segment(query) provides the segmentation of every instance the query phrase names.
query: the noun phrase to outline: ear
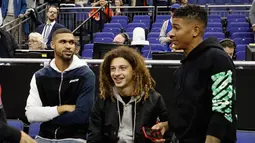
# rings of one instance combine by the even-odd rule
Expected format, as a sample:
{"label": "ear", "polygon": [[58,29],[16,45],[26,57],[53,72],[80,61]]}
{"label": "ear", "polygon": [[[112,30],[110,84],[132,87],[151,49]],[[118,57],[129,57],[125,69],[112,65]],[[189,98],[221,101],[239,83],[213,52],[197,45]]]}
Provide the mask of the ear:
{"label": "ear", "polygon": [[51,48],[54,49],[55,48],[55,44],[52,40],[51,42]]}
{"label": "ear", "polygon": [[201,31],[201,27],[199,25],[195,25],[193,31],[193,37],[197,37]]}

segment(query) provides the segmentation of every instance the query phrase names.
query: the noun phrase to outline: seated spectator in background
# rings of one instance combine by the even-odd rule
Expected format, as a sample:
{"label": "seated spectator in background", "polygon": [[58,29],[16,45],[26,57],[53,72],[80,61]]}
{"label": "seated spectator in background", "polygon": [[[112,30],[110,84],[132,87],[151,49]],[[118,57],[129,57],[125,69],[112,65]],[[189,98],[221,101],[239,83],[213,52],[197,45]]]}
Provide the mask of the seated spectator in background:
{"label": "seated spectator in background", "polygon": [[113,43],[116,44],[122,44],[129,45],[131,43],[129,35],[126,33],[119,33],[118,36],[117,34],[113,40]]}
{"label": "seated spectator in background", "polygon": [[56,22],[56,19],[58,15],[58,8],[56,6],[52,5],[50,5],[47,10],[47,19],[46,24],[42,24],[40,25],[36,28],[36,32],[40,33],[41,34],[42,34],[44,41],[46,44],[48,49],[51,49],[50,44],[52,39],[52,35],[57,29],[64,28],[64,26]]}
{"label": "seated spectator in background", "polygon": [[[159,40],[161,44],[166,44],[168,48],[170,44],[171,43],[169,33],[171,31],[172,27],[172,17],[175,11],[181,7],[181,5],[179,4],[173,4],[171,7],[170,11],[171,15],[171,18],[170,19],[165,21],[162,26],[160,33]],[[169,47],[168,50],[170,50]]]}
{"label": "seated spectator in background", "polygon": [[93,72],[85,62],[80,60],[75,54],[75,38],[71,31],[65,28],[57,29],[53,34],[53,38],[50,46],[54,49],[55,57],[48,66],[41,69],[33,75],[30,85],[30,90],[25,109],[27,118],[29,122],[42,122],[39,133],[35,140],[39,143],[50,143],[61,142],[84,143],[88,128],[88,120],[91,109],[92,108],[95,91],[95,76]]}
{"label": "seated spectator in background", "polygon": [[0,84],[0,132],[0,142],[3,143],[35,143],[35,140],[34,140],[29,136],[25,133],[7,125],[6,116],[4,111],[2,102],[1,97],[2,90]]}
{"label": "seated spectator in background", "polygon": [[46,44],[44,43],[43,38],[41,34],[36,32],[33,32],[29,34],[28,45],[29,46],[29,50],[43,50],[47,48]]}
{"label": "seated spectator in background", "polygon": [[19,47],[13,36],[8,32],[1,28],[0,29],[0,46],[1,44],[0,49],[0,58],[13,58],[15,53],[15,50],[18,49],[19,49]]}
{"label": "seated spectator in background", "polygon": [[222,46],[225,52],[234,60],[236,60],[236,54],[235,56],[236,52],[236,45],[234,41],[230,39],[227,38],[222,40],[221,39],[220,43]]}
{"label": "seated spectator in background", "polygon": [[122,0],[115,0],[115,7],[116,5],[115,14],[113,15],[118,16],[116,15],[121,15],[121,11],[120,6],[124,5],[123,4]]}
{"label": "seated spectator in background", "polygon": [[167,121],[168,117],[165,104],[161,95],[155,91],[155,83],[151,76],[149,71],[147,68],[143,58],[138,52],[133,49],[123,46],[121,46],[111,51],[106,54],[103,62],[100,67],[100,74],[99,78],[100,86],[100,95],[96,100],[91,112],[89,122],[88,143],[132,143],[148,143],[153,142],[148,139],[146,139],[142,131],[142,127],[145,126],[150,128],[156,123],[158,116],[160,121]]}
{"label": "seated spectator in background", "polygon": [[[110,21],[112,16],[113,16],[113,12],[111,8],[110,10],[108,6],[107,5],[104,9],[103,7],[102,18],[103,22],[105,23]],[[93,7],[98,6],[102,7],[103,6],[108,2],[105,0],[99,0],[99,1],[95,3],[92,5]],[[100,12],[96,13],[93,17],[94,20],[99,21],[100,21],[100,13],[98,13]],[[90,13],[89,12],[89,17],[98,10],[95,8],[94,7]]]}
{"label": "seated spectator in background", "polygon": [[80,6],[83,7],[88,4],[88,0],[75,0],[75,4]]}

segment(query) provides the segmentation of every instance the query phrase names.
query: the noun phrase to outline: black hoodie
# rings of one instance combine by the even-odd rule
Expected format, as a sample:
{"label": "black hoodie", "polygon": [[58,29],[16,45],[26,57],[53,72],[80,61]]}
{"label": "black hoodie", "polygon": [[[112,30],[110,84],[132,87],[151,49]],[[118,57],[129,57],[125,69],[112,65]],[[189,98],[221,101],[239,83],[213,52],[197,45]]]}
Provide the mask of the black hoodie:
{"label": "black hoodie", "polygon": [[180,143],[204,143],[207,135],[210,135],[220,139],[222,143],[234,143],[236,139],[236,120],[234,111],[235,89],[234,83],[235,76],[234,65],[230,57],[226,54],[216,38],[208,38],[201,43],[189,53],[187,57],[181,61],[181,65],[174,75],[174,92],[172,98],[173,106],[170,110],[172,111],[170,115],[169,124],[169,129],[174,131],[177,137],[180,141]]}

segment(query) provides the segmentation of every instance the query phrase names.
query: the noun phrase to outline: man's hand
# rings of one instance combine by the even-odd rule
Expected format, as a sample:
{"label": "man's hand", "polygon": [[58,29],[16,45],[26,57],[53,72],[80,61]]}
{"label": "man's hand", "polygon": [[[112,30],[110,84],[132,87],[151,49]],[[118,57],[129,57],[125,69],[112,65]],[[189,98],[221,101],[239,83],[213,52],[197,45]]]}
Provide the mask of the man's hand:
{"label": "man's hand", "polygon": [[28,135],[22,131],[21,132],[21,136],[20,143],[35,143],[37,142]]}
{"label": "man's hand", "polygon": [[[167,130],[168,130],[168,122],[167,121],[165,122],[160,122],[152,127],[151,129],[154,130],[160,130],[162,135],[164,135]],[[152,140],[153,142],[158,143],[164,143],[165,141],[165,139],[158,139],[156,140]]]}
{"label": "man's hand", "polygon": [[61,105],[63,106],[59,106],[58,105],[57,110],[60,115],[64,113],[65,112],[73,112],[74,111],[76,106],[74,105]]}
{"label": "man's hand", "polygon": [[18,18],[23,19],[24,17],[24,15],[23,14],[19,14]]}
{"label": "man's hand", "polygon": [[220,139],[217,138],[209,135],[208,136],[207,134],[205,143],[221,143]]}

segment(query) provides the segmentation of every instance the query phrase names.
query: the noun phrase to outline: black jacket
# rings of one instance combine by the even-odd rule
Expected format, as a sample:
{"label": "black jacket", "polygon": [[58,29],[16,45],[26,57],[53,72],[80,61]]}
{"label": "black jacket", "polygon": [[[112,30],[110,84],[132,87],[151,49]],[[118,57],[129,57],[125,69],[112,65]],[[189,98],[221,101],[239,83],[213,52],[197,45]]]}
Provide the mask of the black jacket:
{"label": "black jacket", "polygon": [[189,53],[185,59],[181,61],[181,65],[174,75],[174,92],[171,100],[173,107],[170,109],[171,113],[169,123],[169,128],[175,132],[177,137],[180,141],[180,143],[204,143],[207,134],[221,139],[221,143],[233,143],[236,139],[236,120],[234,110],[235,86],[234,82],[235,76],[234,64],[228,55],[223,50],[223,49],[216,39],[210,38],[205,40]]}
{"label": "black jacket", "polygon": [[10,58],[14,57],[15,51],[15,50],[19,48],[18,44],[17,43],[13,37],[10,33],[6,31],[1,28],[0,29],[0,58]]}
{"label": "black jacket", "polygon": [[[117,103],[115,99],[113,100],[109,97],[104,100],[98,97],[92,109],[89,121],[89,127],[87,143],[117,143],[118,139],[119,119],[118,121]],[[167,121],[168,117],[166,108],[162,97],[156,91],[150,91],[149,94],[149,98],[145,101],[141,101],[137,103],[136,111],[136,115],[135,138],[135,143],[149,143],[152,141],[145,139],[144,135],[142,131],[142,126],[151,127],[156,124],[157,118],[159,115],[160,121]],[[121,105],[120,111],[123,113],[123,106]]]}
{"label": "black jacket", "polygon": [[21,132],[16,129],[11,127],[7,125],[5,112],[4,111],[1,99],[1,85],[0,88],[0,143],[19,143],[20,141],[21,136]]}

